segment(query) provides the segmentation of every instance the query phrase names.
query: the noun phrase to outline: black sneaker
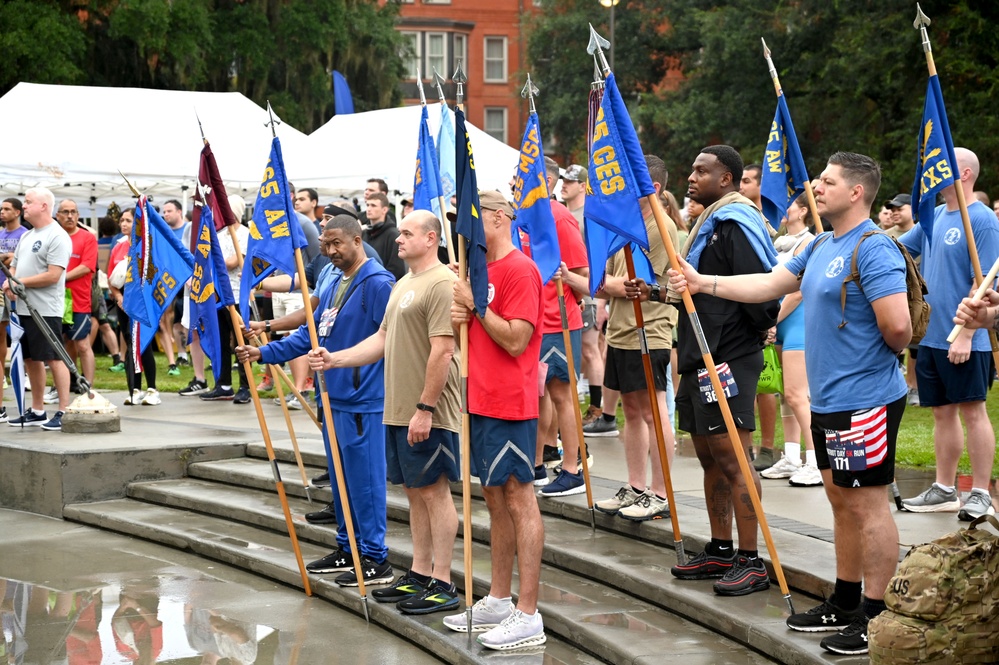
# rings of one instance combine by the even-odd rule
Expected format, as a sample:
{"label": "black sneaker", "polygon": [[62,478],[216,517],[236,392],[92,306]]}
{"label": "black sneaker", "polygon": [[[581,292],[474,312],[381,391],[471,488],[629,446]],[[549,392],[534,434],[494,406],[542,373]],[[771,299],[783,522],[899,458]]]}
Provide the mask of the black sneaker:
{"label": "black sneaker", "polygon": [[350,554],[339,548],[337,550],[326,556],[318,560],[309,563],[306,567],[307,571],[311,573],[322,574],[348,571],[352,569],[353,565]]}
{"label": "black sneaker", "polygon": [[324,508],[318,511],[307,513],[305,516],[306,521],[312,524],[331,524],[337,522],[334,505],[335,504],[331,503]]}
{"label": "black sneaker", "polygon": [[249,390],[246,386],[241,386],[235,394],[233,400],[234,404],[245,404],[251,402],[251,395]]}
{"label": "black sneaker", "polygon": [[768,589],[770,585],[769,576],[762,560],[758,557],[751,559],[744,556],[738,556],[736,562],[722,578],[712,586],[716,594],[724,596],[740,596]]}
{"label": "black sneaker", "polygon": [[399,577],[394,584],[388,587],[374,590],[370,593],[375,601],[385,603],[396,603],[420,596],[427,588],[415,578],[411,576],[411,572],[407,570],[407,573]]}
{"label": "black sneaker", "polygon": [[0,407],[0,423],[4,423],[8,422],[8,417],[6,409],[6,407]]}
{"label": "black sneaker", "polygon": [[61,431],[61,420],[64,415],[64,411],[56,411],[52,417],[41,425],[41,429],[49,431]]}
{"label": "black sneaker", "polygon": [[691,580],[722,578],[734,565],[736,560],[735,549],[730,557],[726,557],[710,554],[706,551],[698,554],[689,560],[686,564],[673,566],[670,573],[678,579]]}
{"label": "black sneaker", "polygon": [[217,385],[209,392],[206,392],[199,395],[200,399],[206,401],[232,401],[234,398],[234,392],[231,388],[225,389]]}
{"label": "black sneaker", "polygon": [[429,586],[418,596],[398,602],[397,607],[402,613],[418,615],[434,613],[440,611],[447,611],[456,609],[460,603],[456,588],[453,583],[446,583],[431,579]]}
{"label": "black sneaker", "polygon": [[[368,556],[362,555],[361,560],[361,567],[365,585],[374,585],[391,583],[394,578],[393,569],[387,560],[381,563],[376,562]],[[351,587],[358,586],[356,574],[352,567],[342,574],[335,578],[335,582],[340,586],[347,586]]]}
{"label": "black sneaker", "polygon": [[35,414],[33,410],[29,408],[30,409],[17,418],[8,420],[8,424],[13,427],[21,427],[40,426],[47,422],[49,419],[46,413],[39,414]]}
{"label": "black sneaker", "polygon": [[825,638],[820,642],[820,646],[830,652],[843,655],[860,655],[868,653],[868,624],[870,619],[861,611],[859,616],[854,617],[853,621],[845,628],[836,633]]}
{"label": "black sneaker", "polygon": [[179,391],[179,396],[190,396],[199,395],[208,391],[208,387],[207,382],[193,378],[187,386]]}
{"label": "black sneaker", "polygon": [[330,474],[327,472],[314,477],[313,477],[310,482],[311,485],[318,488],[327,487],[331,487],[331,479]]}
{"label": "black sneaker", "polygon": [[827,600],[817,606],[804,612],[793,614],[787,618],[786,624],[790,629],[803,632],[824,632],[839,631],[848,627],[862,612],[861,608],[851,611],[843,610]]}
{"label": "black sneaker", "polygon": [[543,463],[546,468],[551,468],[561,462],[561,454],[557,446],[553,446],[543,445]]}
{"label": "black sneaker", "polygon": [[190,362],[187,356],[178,356],[176,364],[181,367],[190,366]]}

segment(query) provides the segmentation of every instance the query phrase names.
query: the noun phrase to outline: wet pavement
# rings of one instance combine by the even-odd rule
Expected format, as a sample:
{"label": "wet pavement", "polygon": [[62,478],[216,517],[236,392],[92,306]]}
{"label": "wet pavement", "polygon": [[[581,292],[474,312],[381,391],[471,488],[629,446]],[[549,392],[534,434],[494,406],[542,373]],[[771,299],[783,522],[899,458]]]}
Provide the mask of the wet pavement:
{"label": "wet pavement", "polygon": [[3,628],[0,663],[23,665],[123,665],[130,663],[225,665],[286,665],[342,662],[354,665],[404,664],[423,665],[440,662],[403,639],[318,599],[251,574],[166,547],[52,519],[19,512],[0,510],[0,533],[4,534],[0,576],[0,616]]}

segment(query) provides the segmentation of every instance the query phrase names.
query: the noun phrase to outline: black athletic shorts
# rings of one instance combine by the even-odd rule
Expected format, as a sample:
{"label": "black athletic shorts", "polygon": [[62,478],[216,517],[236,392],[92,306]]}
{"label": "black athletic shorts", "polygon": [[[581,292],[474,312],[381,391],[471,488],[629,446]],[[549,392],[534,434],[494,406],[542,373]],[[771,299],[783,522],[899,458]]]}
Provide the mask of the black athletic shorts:
{"label": "black athletic shorts", "polygon": [[841,487],[887,486],[894,481],[896,441],[900,423],[905,409],[907,396],[903,396],[897,400],[885,406],[855,411],[845,411],[826,414],[811,413],[811,432],[816,455],[817,466],[820,470],[831,469],[834,485]]}
{"label": "black athletic shorts", "polygon": [[[647,390],[642,353],[638,350],[618,349],[608,345],[606,355],[604,384],[607,388],[625,393]],[[657,391],[666,391],[669,374],[670,349],[656,349],[649,351],[652,367],[654,384]]]}
{"label": "black athletic shorts", "polygon": [[[725,424],[718,402],[705,403],[701,401],[697,370],[683,373],[680,378],[679,387],[676,394],[676,408],[679,429],[697,436],[707,436],[725,433]],[[737,428],[749,431],[755,431],[755,416],[754,407],[759,376],[763,366],[763,354],[760,350],[727,363],[738,388],[738,394],[728,398],[728,404]]]}
{"label": "black athletic shorts", "polygon": [[[19,319],[24,330],[21,340],[23,359],[38,361],[48,361],[58,359],[57,354],[40,329],[38,323],[31,315],[24,315]],[[62,340],[62,317],[54,316],[52,317],[43,317],[44,322],[54,334],[57,340]]]}

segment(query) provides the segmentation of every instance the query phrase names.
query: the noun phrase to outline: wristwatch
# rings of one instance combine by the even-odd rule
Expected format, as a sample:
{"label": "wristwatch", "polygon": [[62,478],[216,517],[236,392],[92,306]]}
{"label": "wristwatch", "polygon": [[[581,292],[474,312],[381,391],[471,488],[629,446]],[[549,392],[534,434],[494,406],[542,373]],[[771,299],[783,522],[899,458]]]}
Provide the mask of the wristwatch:
{"label": "wristwatch", "polygon": [[265,332],[270,334],[271,330],[271,321],[266,319],[265,324]]}
{"label": "wristwatch", "polygon": [[418,410],[428,412],[432,414],[435,413],[436,407],[428,405],[421,402],[417,403],[416,407]]}
{"label": "wristwatch", "polygon": [[650,287],[649,300],[651,301],[660,302],[661,294],[661,289],[660,285],[656,284],[651,284]]}

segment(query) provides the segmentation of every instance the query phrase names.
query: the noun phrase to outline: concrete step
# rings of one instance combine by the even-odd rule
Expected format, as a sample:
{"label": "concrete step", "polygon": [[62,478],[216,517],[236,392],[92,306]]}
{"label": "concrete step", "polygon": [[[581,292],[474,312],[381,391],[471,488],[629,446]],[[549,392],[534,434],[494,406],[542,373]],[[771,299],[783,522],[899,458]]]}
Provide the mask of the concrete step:
{"label": "concrete step", "polygon": [[[669,576],[668,568],[675,563],[674,550],[638,539],[626,538],[607,530],[593,531],[586,525],[546,516],[545,564],[586,579],[602,586],[604,594],[623,594],[644,603],[675,612],[784,662],[817,662],[815,638],[789,632],[783,623],[785,604],[775,584],[770,592],[739,599],[721,599],[711,592],[710,582],[681,582]],[[278,497],[269,491],[273,489],[269,465],[242,460],[192,464],[192,473],[226,479],[228,486],[202,480],[143,483],[130,486],[130,496],[196,511],[201,511],[283,532],[284,523]],[[409,516],[405,496],[396,488],[390,488],[388,506],[390,535],[398,535],[400,545],[390,544],[394,564],[409,565],[409,529],[401,524]],[[296,531],[300,538],[333,545],[331,529],[305,524],[300,515],[312,508],[302,499],[291,499],[290,506],[296,518]],[[473,539],[488,544],[488,515],[482,502],[473,502]],[[794,593],[795,606],[803,610],[815,602]],[[259,485],[268,492],[261,492],[238,486],[241,480],[246,485]],[[460,560],[453,566],[455,579],[461,579]],[[404,548],[406,558],[397,562],[398,547]],[[599,653],[593,644],[583,646],[589,651]],[[543,579],[551,573],[546,569]]]}
{"label": "concrete step", "polygon": [[[789,588],[819,598],[832,595],[835,579],[834,567],[813,565],[815,560],[835,561],[835,553],[830,530],[779,516],[767,515],[768,524]],[[273,481],[269,467],[264,467],[265,477],[253,469],[251,458],[267,459],[263,444],[249,444],[246,457],[235,467],[236,460],[200,462],[189,466],[191,475],[204,473],[221,482],[241,484],[255,478],[252,486],[274,492]],[[674,536],[671,521],[667,519],[636,523],[593,511],[593,519],[598,530],[615,533],[630,539],[637,539],[674,549]],[[710,538],[707,510],[702,497],[678,492],[675,496],[684,548],[687,553],[701,552]],[[543,514],[590,525],[591,513],[586,503],[585,494],[538,500]],[[291,464],[280,471],[288,492],[305,497],[300,473],[296,467],[290,441],[276,441],[274,447],[276,459]],[[302,444],[302,455],[307,477],[311,478],[325,471],[326,459],[321,447]],[[595,475],[591,478],[595,501],[612,495],[621,487],[619,483]],[[761,534],[759,541],[760,553],[775,580],[772,560]],[[312,499],[327,503],[331,500],[329,491],[310,488]],[[474,477],[471,485],[473,497],[482,500],[481,487]],[[453,492],[460,497],[461,483],[453,484]],[[238,472],[243,469],[247,475]]]}
{"label": "concrete step", "polygon": [[[66,506],[65,518],[109,530],[157,542],[231,565],[300,589],[302,584],[295,557],[291,552],[287,536],[209,515],[195,514],[185,510],[128,499]],[[403,615],[392,606],[371,601],[367,603],[371,620],[451,665],[487,665],[500,652],[490,652],[466,637],[442,627],[443,613],[420,617]],[[356,590],[338,587],[329,576],[309,576],[313,594],[357,614],[363,615],[362,602]],[[543,650],[545,662],[562,665],[598,665],[601,661],[566,642],[549,629],[548,638]],[[329,549],[301,541],[302,555],[306,561],[325,555]],[[516,665],[526,665],[539,662],[538,651],[526,651],[508,661]]]}

